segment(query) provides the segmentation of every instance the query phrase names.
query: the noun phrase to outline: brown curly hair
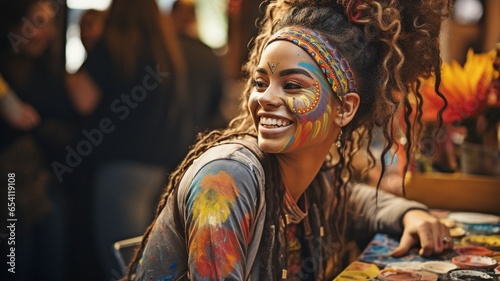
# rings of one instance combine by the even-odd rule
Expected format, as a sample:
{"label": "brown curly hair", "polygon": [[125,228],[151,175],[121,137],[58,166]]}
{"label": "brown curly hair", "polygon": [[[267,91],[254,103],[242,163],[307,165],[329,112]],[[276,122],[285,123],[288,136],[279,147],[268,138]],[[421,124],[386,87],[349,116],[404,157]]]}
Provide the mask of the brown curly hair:
{"label": "brown curly hair", "polygon": [[[437,78],[435,88],[437,93],[446,103],[446,99],[438,90],[440,79],[440,52],[438,38],[442,21],[449,13],[452,4],[447,0],[419,0],[411,1],[381,0],[377,1],[363,0],[336,1],[332,0],[278,0],[265,2],[266,9],[264,17],[260,21],[260,33],[251,43],[252,47],[248,61],[243,67],[246,76],[254,72],[266,42],[273,33],[286,26],[298,26],[316,30],[324,35],[343,55],[349,63],[355,75],[360,99],[360,106],[353,120],[343,128],[343,140],[346,144],[344,151],[339,152],[345,156],[324,165],[332,170],[332,180],[336,189],[334,193],[337,204],[328,218],[324,218],[328,226],[326,233],[340,239],[343,235],[343,223],[345,223],[346,203],[342,196],[353,172],[352,157],[364,139],[372,140],[372,130],[376,127],[382,126],[386,143],[383,152],[383,156],[396,144],[395,127],[399,127],[399,119],[401,111],[404,124],[403,129],[408,141],[405,148],[407,159],[410,159],[421,131],[422,97],[419,91],[419,79],[435,74]],[[211,147],[222,141],[241,136],[248,135],[257,136],[253,121],[248,108],[248,98],[254,87],[248,78],[242,97],[240,115],[233,119],[226,129],[213,131],[200,135],[198,140],[179,167],[172,173],[167,187],[158,206],[157,215],[161,212],[169,196],[175,196],[177,187],[184,173],[194,160]],[[266,179],[266,183],[281,187],[279,191],[266,192],[266,206],[267,210],[266,227],[279,224],[283,192],[280,178],[277,176],[272,179]],[[132,278],[152,229],[154,222],[145,233],[141,246],[129,269],[128,279]],[[280,249],[267,249],[274,262],[276,268],[280,269]],[[312,200],[321,200],[321,196],[312,196]],[[275,279],[280,279],[279,272],[275,271]],[[375,155],[369,152],[373,164]],[[382,175],[386,167],[382,161]],[[273,155],[269,155],[269,161],[273,161]],[[267,175],[270,167],[265,167]],[[405,166],[405,173],[408,168],[408,162]]]}

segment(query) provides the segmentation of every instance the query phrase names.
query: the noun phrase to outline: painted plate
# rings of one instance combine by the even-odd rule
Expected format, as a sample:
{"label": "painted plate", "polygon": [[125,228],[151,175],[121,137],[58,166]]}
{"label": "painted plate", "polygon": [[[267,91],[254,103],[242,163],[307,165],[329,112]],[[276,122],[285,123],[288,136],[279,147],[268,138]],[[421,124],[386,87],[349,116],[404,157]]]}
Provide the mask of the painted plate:
{"label": "painted plate", "polygon": [[448,218],[443,218],[439,219],[441,223],[442,223],[449,228],[452,228],[456,226],[456,221]]}
{"label": "painted plate", "polygon": [[412,270],[402,270],[390,268],[386,269],[384,269],[380,271],[378,275],[378,279],[384,281],[396,281],[409,280],[413,281],[420,280],[422,279],[422,275]]}
{"label": "painted plate", "polygon": [[495,251],[499,251],[500,249],[500,235],[469,235],[461,239],[463,244],[474,245],[483,246],[487,248]]}
{"label": "painted plate", "polygon": [[448,274],[448,279],[451,280],[462,280],[466,281],[475,280],[494,280],[494,278],[490,275],[485,272],[476,270],[462,269],[457,269],[450,271]]}
{"label": "painted plate", "polygon": [[498,264],[498,262],[494,259],[490,257],[473,255],[460,255],[453,258],[452,259],[452,263],[463,269],[479,269],[490,270],[495,268]]}
{"label": "painted plate", "polygon": [[344,281],[363,280],[371,280],[372,278],[370,275],[365,272],[361,271],[345,271],[340,274],[339,275],[335,280],[340,281]]}
{"label": "painted plate", "polygon": [[481,213],[467,212],[452,212],[448,217],[448,218],[460,223],[471,224],[494,224],[500,221],[500,217],[494,215]]}
{"label": "painted plate", "polygon": [[390,268],[402,270],[416,270],[414,271],[420,270],[423,264],[423,262],[419,261],[402,261],[400,262],[395,262],[387,264],[388,265],[384,268]]}
{"label": "painted plate", "polygon": [[466,230],[464,228],[460,227],[454,227],[449,230],[452,238],[460,238],[465,236],[466,234]]}
{"label": "painted plate", "polygon": [[436,281],[440,278],[439,277],[437,274],[429,272],[423,271],[418,271],[418,273],[422,275],[421,279],[419,280],[424,281]]}
{"label": "painted plate", "polygon": [[422,268],[422,269],[430,272],[435,273],[441,276],[441,275],[446,274],[451,270],[455,269],[458,267],[454,263],[442,261],[431,261],[423,263]]}
{"label": "painted plate", "polygon": [[485,247],[481,246],[469,245],[465,245],[467,246],[456,246],[455,245],[454,250],[461,255],[470,255],[489,256],[493,256],[494,252],[491,250]]}
{"label": "painted plate", "polygon": [[[424,262],[420,261],[408,261],[404,262],[396,262],[388,264],[385,268],[389,268],[401,270],[411,270],[416,272],[421,275],[421,279],[419,280],[426,281],[437,281],[439,277],[438,274],[429,271],[425,271],[423,268]],[[456,266],[450,263],[455,268],[457,267]]]}
{"label": "painted plate", "polygon": [[463,224],[464,229],[468,232],[472,234],[476,234],[491,235],[500,233],[500,224]]}

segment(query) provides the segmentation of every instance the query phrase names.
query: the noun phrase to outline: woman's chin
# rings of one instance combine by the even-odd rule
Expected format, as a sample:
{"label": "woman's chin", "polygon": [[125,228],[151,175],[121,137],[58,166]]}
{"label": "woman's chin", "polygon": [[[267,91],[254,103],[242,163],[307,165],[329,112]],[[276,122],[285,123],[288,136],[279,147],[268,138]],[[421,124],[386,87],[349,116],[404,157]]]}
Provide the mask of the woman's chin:
{"label": "woman's chin", "polygon": [[259,135],[258,144],[261,150],[267,153],[278,153],[283,152],[283,151],[286,147],[287,144],[282,140],[272,140],[264,138],[261,138]]}

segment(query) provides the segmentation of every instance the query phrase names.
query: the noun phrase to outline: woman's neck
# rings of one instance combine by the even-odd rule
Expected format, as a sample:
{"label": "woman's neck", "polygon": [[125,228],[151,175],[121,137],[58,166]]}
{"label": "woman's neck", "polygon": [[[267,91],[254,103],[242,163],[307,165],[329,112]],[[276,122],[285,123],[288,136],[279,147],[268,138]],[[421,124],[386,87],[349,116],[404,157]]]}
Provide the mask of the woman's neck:
{"label": "woman's neck", "polygon": [[313,151],[301,151],[294,153],[277,154],[278,161],[280,165],[280,171],[283,182],[296,202],[302,195],[313,180],[319,171],[324,162],[329,150],[324,148],[320,148]]}

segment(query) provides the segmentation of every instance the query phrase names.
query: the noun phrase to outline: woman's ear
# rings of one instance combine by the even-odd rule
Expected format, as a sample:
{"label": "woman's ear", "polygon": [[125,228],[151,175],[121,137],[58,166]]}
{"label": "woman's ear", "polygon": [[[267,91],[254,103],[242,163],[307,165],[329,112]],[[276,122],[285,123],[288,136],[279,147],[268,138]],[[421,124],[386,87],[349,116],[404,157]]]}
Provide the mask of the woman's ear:
{"label": "woman's ear", "polygon": [[335,119],[336,123],[340,126],[344,126],[348,124],[354,117],[359,107],[360,102],[360,98],[358,94],[356,93],[349,93],[343,96],[344,101],[340,103],[338,113]]}

